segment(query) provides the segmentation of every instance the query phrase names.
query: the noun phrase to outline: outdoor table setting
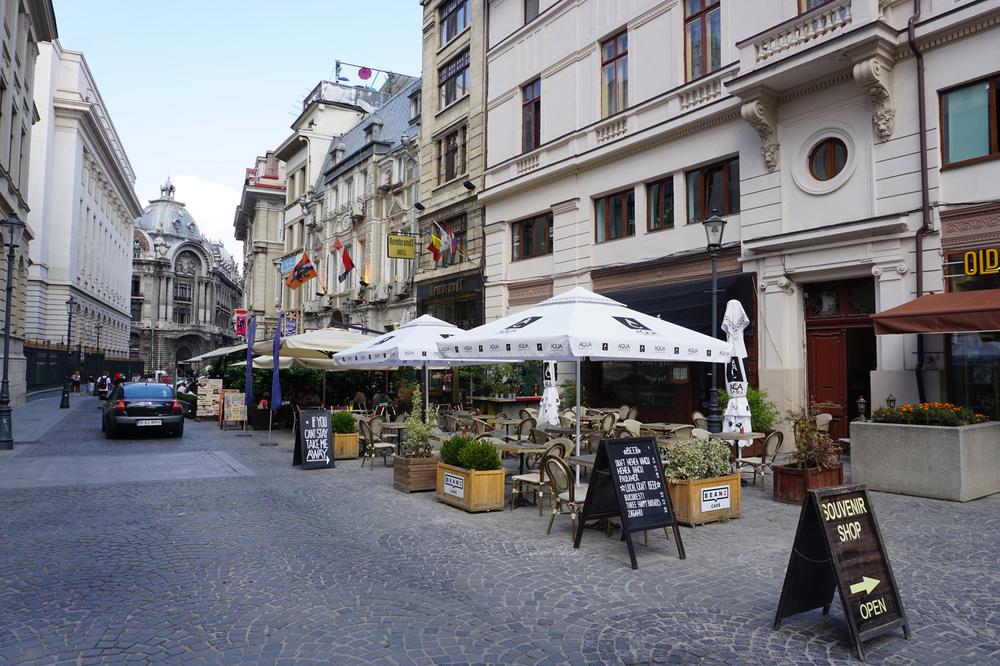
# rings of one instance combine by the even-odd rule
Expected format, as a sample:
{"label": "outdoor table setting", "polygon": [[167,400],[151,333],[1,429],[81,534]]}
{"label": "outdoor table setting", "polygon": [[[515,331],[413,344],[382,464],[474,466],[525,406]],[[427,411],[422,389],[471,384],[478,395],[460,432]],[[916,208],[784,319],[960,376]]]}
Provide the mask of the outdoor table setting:
{"label": "outdoor table setting", "polygon": [[501,416],[494,418],[492,425],[497,428],[500,427],[504,428],[505,435],[510,435],[510,426],[520,424],[523,419],[512,419]]}
{"label": "outdoor table setting", "polygon": [[406,428],[406,423],[400,422],[384,422],[382,426],[383,431],[393,432],[395,435],[397,446],[397,455],[402,455],[402,448],[403,438],[402,434]]}
{"label": "outdoor table setting", "polygon": [[528,442],[523,443],[519,442],[505,442],[503,443],[495,443],[497,450],[502,452],[519,454],[519,474],[524,474],[525,470],[525,456],[529,454],[534,455],[542,455],[548,447],[547,445],[539,445]]}

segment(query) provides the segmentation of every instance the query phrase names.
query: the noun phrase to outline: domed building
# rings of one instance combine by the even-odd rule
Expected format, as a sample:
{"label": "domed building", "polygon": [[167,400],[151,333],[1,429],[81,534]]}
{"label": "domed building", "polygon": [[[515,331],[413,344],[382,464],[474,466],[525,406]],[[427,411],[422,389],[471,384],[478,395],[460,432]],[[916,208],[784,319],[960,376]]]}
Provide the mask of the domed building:
{"label": "domed building", "polygon": [[146,372],[164,369],[173,371],[177,362],[234,342],[233,311],[242,300],[237,264],[221,243],[210,241],[202,234],[196,222],[183,203],[174,199],[175,188],[168,179],[161,188],[159,198],[149,202],[142,215],[134,221],[133,266],[131,297],[132,323],[130,345],[131,356],[144,362]]}

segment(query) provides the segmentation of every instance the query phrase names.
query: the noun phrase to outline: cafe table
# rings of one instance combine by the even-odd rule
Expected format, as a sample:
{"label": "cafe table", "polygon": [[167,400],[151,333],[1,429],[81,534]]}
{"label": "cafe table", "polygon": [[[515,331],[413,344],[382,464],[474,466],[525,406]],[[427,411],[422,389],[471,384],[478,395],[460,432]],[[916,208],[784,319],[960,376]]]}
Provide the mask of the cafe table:
{"label": "cafe table", "polygon": [[511,435],[509,429],[511,425],[517,425],[521,423],[523,419],[512,419],[504,417],[498,417],[493,420],[493,427],[504,427],[505,435],[507,436]]}
{"label": "cafe table", "polygon": [[383,431],[394,432],[397,442],[397,455],[402,455],[402,434],[406,427],[406,423],[396,422],[386,422],[382,424]]}
{"label": "cafe table", "polygon": [[547,451],[548,445],[540,445],[529,442],[505,442],[503,443],[494,443],[497,450],[508,453],[514,453],[519,454],[520,458],[519,469],[519,474],[524,474],[525,470],[525,454],[540,455]]}

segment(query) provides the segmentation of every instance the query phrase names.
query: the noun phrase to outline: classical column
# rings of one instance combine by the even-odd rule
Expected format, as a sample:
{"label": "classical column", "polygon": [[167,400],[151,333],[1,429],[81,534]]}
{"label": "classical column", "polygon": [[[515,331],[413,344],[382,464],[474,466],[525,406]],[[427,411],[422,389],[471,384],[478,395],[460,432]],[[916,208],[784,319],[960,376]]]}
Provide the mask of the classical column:
{"label": "classical column", "polygon": [[166,301],[167,305],[166,318],[167,322],[173,321],[174,291],[173,292],[174,281],[174,277],[168,277],[166,281]]}

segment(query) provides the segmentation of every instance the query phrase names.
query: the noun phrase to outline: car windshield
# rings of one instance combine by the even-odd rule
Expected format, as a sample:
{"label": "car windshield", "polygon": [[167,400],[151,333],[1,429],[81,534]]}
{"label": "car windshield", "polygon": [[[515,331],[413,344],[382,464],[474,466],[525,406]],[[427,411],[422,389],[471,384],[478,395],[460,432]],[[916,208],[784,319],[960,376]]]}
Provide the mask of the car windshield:
{"label": "car windshield", "polygon": [[172,397],[172,390],[170,386],[161,384],[129,384],[124,386],[124,398],[129,400],[142,399],[168,399]]}

